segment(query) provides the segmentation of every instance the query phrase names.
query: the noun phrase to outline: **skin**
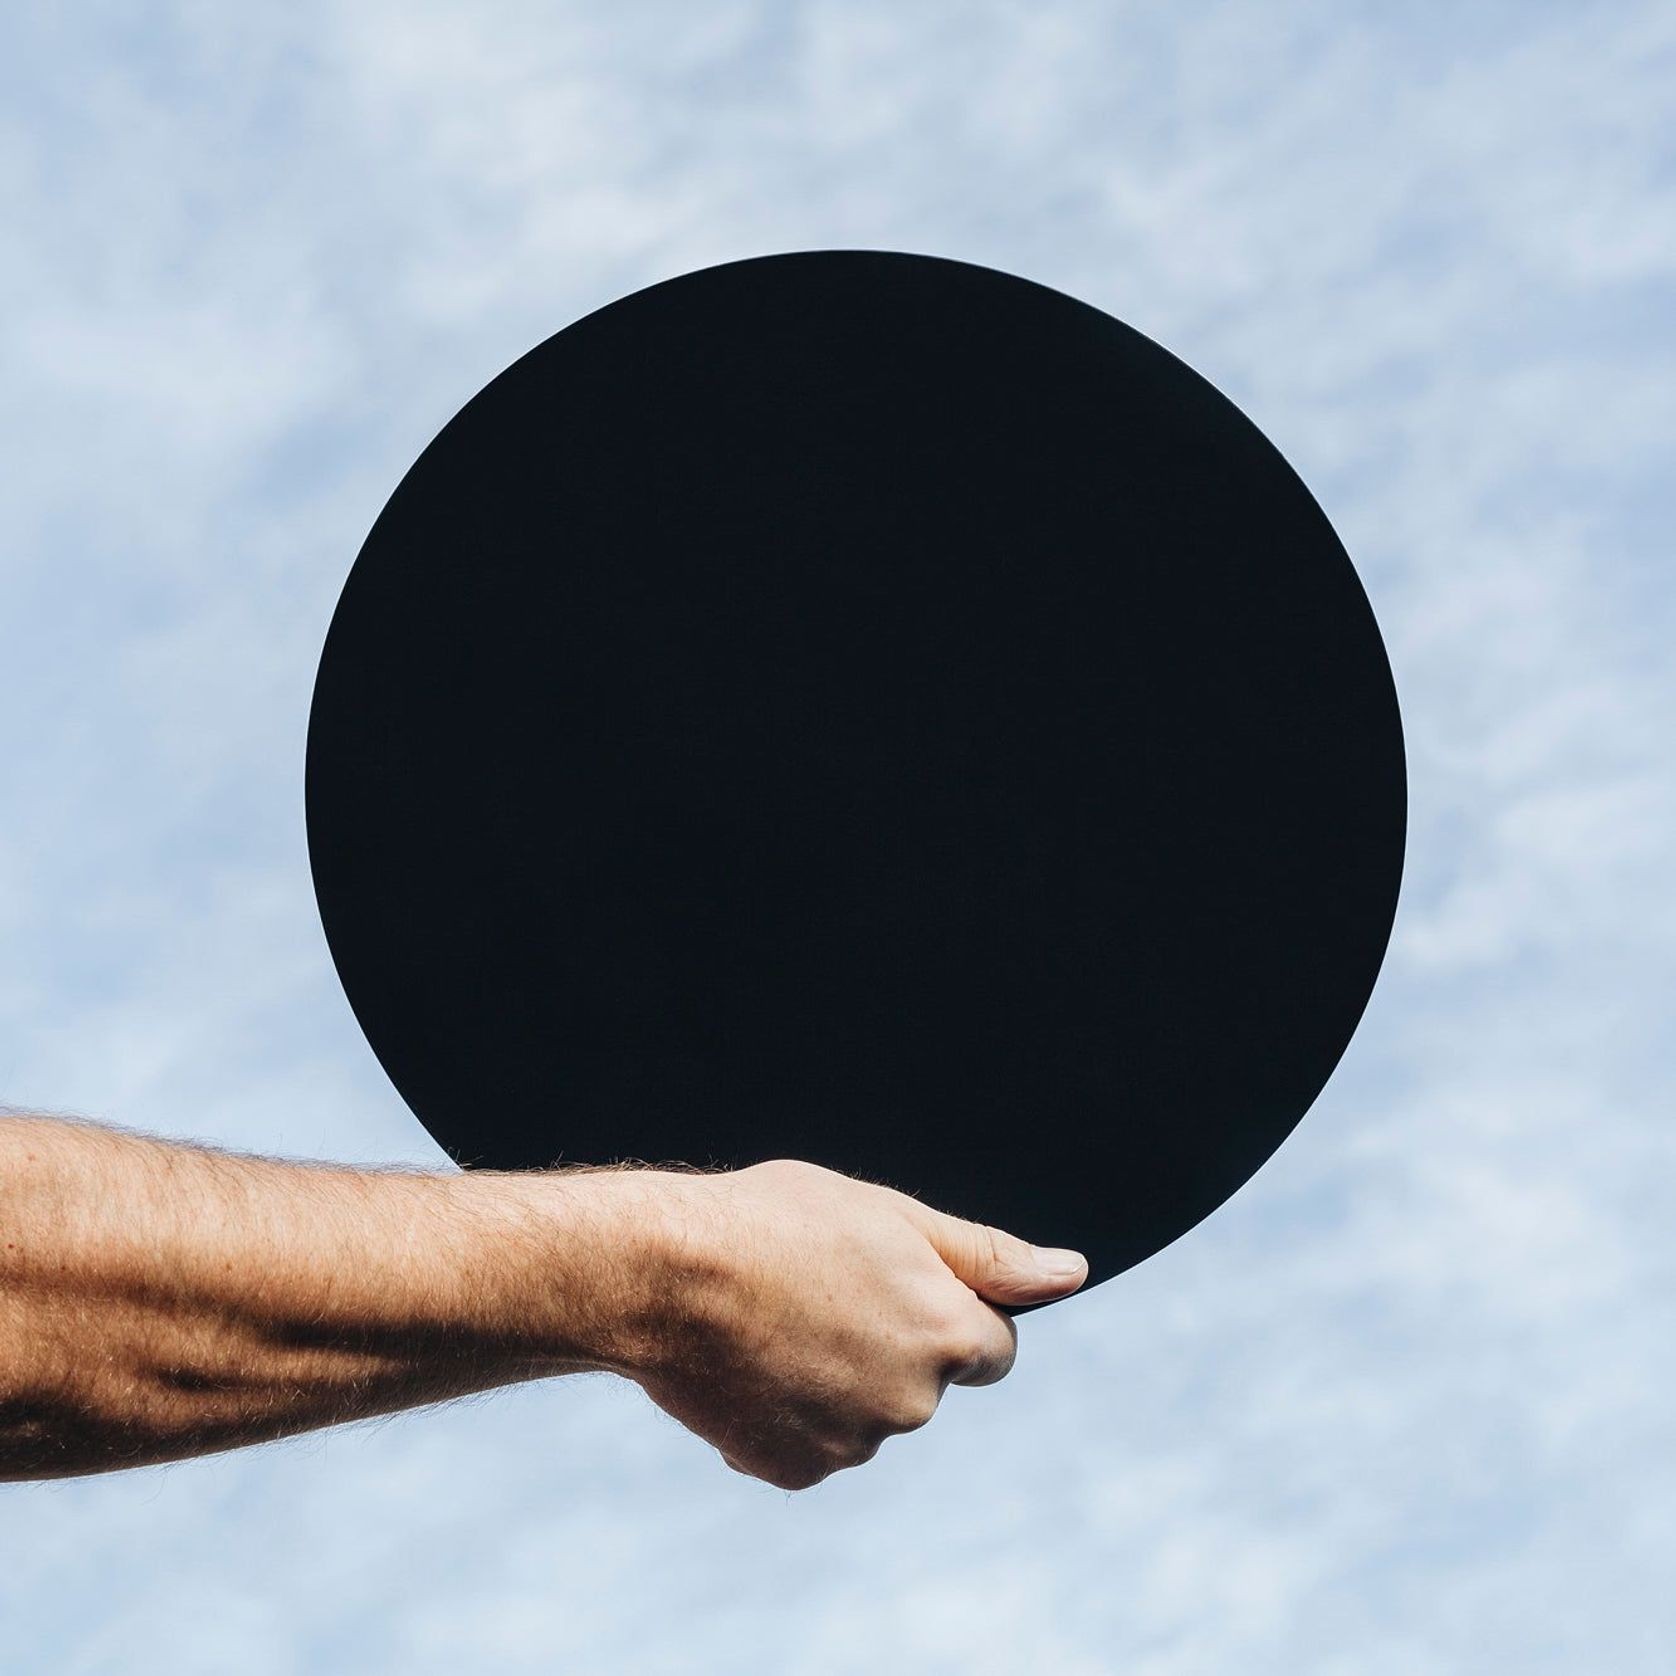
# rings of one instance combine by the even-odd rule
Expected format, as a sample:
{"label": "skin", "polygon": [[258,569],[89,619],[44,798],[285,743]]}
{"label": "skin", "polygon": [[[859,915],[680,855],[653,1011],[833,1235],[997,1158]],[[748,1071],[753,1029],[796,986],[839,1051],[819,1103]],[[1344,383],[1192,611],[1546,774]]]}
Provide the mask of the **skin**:
{"label": "skin", "polygon": [[0,1116],[0,1480],[57,1478],[177,1460],[559,1374],[605,1370],[629,1379],[740,1472],[793,1491],[871,1459],[885,1439],[927,1424],[949,1384],[990,1385],[1012,1369],[1017,1328],[996,1306],[1045,1301],[1076,1291],[1088,1272],[1078,1253],[1040,1251],[1006,1233],[945,1215],[900,1192],[789,1159],[718,1174],[634,1167],[509,1173],[366,1169],[249,1157],[64,1119]]}

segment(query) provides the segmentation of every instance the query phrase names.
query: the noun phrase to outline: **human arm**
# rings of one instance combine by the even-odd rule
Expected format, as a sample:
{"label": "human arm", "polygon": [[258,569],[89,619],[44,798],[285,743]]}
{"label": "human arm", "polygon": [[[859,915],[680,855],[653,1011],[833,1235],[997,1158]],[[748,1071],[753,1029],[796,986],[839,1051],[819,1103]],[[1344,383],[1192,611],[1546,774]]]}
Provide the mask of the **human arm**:
{"label": "human arm", "polygon": [[187,1457],[565,1372],[604,1370],[627,1376],[740,1470],[793,1489],[869,1457],[885,1437],[925,1423],[949,1382],[987,1383],[1009,1370],[1017,1342],[1013,1324],[987,1302],[1032,1302],[1076,1289],[1080,1265],[1056,1279],[1039,1272],[1023,1242],[949,1218],[896,1191],[786,1160],[718,1174],[632,1169],[504,1173],[367,1170],[247,1157],[80,1123],[0,1117],[0,1479],[60,1477]]}

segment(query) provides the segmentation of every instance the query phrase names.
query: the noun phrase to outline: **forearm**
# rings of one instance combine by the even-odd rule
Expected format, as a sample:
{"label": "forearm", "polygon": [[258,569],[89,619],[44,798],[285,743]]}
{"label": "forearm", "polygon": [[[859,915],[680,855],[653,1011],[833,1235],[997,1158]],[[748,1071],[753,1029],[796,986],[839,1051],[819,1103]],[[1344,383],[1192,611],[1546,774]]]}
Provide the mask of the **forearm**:
{"label": "forearm", "polygon": [[629,1358],[644,1281],[643,1218],[624,1215],[623,1190],[595,1174],[525,1176],[356,1170],[245,1158],[74,1123],[0,1117],[0,1479],[64,1476],[180,1458],[562,1372],[622,1367]]}

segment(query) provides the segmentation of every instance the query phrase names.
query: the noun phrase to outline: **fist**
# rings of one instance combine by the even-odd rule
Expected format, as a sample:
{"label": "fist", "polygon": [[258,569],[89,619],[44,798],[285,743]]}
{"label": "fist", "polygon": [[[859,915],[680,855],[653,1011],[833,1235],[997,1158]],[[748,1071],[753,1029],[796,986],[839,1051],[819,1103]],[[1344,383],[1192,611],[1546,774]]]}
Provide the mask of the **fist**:
{"label": "fist", "polygon": [[799,1490],[872,1458],[887,1437],[915,1430],[930,1421],[948,1384],[988,1385],[1009,1373],[1017,1351],[1016,1326],[996,1305],[1044,1302],[1074,1292],[1087,1277],[1086,1263],[1076,1252],[1040,1250],[1005,1232],[942,1214],[905,1194],[801,1162],[780,1159],[720,1175],[658,1173],[655,1195],[662,1236],[661,1280],[640,1365],[626,1369],[657,1405],[716,1448],[729,1467],[786,1490]]}

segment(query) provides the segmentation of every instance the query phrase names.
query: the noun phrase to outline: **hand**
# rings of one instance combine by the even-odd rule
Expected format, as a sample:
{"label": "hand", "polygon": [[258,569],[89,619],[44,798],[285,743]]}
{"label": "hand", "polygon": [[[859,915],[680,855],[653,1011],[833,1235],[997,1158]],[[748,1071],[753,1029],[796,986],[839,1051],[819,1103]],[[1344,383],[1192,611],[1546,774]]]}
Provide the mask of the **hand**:
{"label": "hand", "polygon": [[723,1175],[663,1175],[676,1256],[657,1332],[648,1335],[644,1365],[625,1369],[661,1408],[716,1447],[729,1467],[787,1490],[807,1489],[838,1469],[869,1461],[886,1438],[927,1424],[949,1383],[977,1386],[998,1382],[1013,1366],[1018,1341],[1014,1323],[992,1305],[1042,1302],[1074,1292],[1087,1277],[1086,1261],[1075,1252],[1042,1252],[1009,1234],[941,1213],[902,1193],[801,1162],[780,1159]]}

